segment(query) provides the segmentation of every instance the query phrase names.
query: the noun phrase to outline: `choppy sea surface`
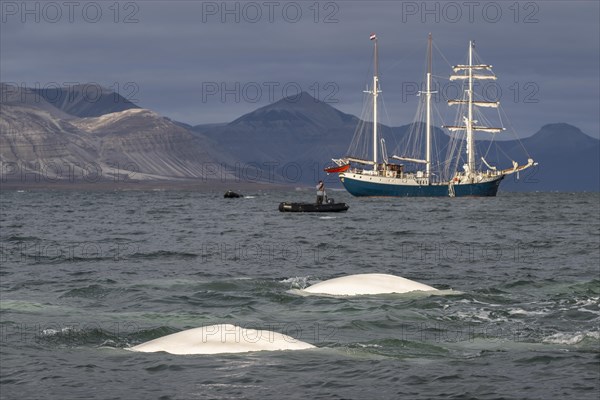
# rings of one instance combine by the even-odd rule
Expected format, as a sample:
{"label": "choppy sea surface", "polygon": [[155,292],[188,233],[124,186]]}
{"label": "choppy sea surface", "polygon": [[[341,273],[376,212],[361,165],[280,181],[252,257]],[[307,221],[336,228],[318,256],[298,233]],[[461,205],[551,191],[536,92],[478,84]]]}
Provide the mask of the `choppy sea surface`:
{"label": "choppy sea surface", "polygon": [[[0,341],[0,398],[5,399],[436,399],[461,398],[488,399],[598,399],[600,392],[600,196],[596,194],[499,194],[497,198],[411,199],[357,199],[342,191],[329,194],[351,205],[345,214],[298,214],[277,212],[278,203],[287,200],[313,201],[313,191],[250,192],[246,198],[225,200],[221,194],[186,191],[39,191],[3,191],[1,196]],[[130,347],[180,330],[221,323],[281,332],[318,346],[311,350],[187,356],[126,351]],[[358,273],[389,273],[452,292],[436,296],[421,294],[345,297],[299,296],[295,290],[326,279]]]}

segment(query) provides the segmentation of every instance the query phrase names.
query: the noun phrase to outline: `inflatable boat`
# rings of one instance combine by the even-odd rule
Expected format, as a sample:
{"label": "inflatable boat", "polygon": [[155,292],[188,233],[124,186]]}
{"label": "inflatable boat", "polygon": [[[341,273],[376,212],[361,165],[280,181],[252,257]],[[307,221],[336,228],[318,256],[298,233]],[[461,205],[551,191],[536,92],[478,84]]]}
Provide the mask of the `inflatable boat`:
{"label": "inflatable boat", "polygon": [[332,198],[328,202],[320,204],[314,203],[283,202],[279,204],[279,211],[282,212],[344,212],[348,210],[350,206],[345,203],[335,203]]}

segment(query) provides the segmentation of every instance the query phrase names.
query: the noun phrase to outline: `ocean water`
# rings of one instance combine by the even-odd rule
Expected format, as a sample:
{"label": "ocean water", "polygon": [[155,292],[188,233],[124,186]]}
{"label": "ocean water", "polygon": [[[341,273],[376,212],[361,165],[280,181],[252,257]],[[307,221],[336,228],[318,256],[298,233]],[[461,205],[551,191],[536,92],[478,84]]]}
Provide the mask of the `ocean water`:
{"label": "ocean water", "polygon": [[[185,191],[39,191],[3,191],[1,198],[0,341],[0,398],[5,399],[234,399],[598,399],[600,392],[600,196],[596,194],[499,194],[497,198],[411,199],[357,199],[341,191],[332,194],[351,205],[345,214],[289,214],[276,211],[279,201],[313,199],[313,191],[256,192],[245,198],[225,200],[220,193]],[[281,332],[318,346],[312,350],[188,356],[126,351],[128,347],[177,331],[219,323]],[[350,297],[299,296],[295,290],[329,278],[358,273],[389,273],[444,289],[443,295],[408,294]]]}

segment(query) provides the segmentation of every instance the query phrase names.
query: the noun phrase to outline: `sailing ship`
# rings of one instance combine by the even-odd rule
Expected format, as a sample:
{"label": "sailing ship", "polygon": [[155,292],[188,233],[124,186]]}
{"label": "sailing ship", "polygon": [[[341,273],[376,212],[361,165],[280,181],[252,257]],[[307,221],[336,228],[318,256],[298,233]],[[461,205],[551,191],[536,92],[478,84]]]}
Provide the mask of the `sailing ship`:
{"label": "sailing ship", "polygon": [[[458,124],[444,127],[451,132],[462,132],[461,138],[466,139],[466,159],[460,171],[458,165],[462,159],[459,151],[447,155],[449,158],[436,165],[445,167],[445,173],[433,170],[431,109],[432,95],[438,92],[432,90],[432,40],[429,34],[427,57],[426,90],[419,92],[424,95],[425,107],[425,154],[414,156],[392,156],[393,162],[387,157],[384,139],[379,142],[377,114],[380,89],[378,74],[378,60],[377,37],[374,33],[370,37],[374,44],[374,70],[372,87],[365,91],[372,99],[373,106],[372,143],[372,160],[350,156],[333,160],[336,166],[326,169],[327,173],[337,173],[341,182],[347,191],[355,196],[435,197],[495,196],[502,180],[508,175],[520,172],[537,164],[530,157],[525,165],[520,165],[512,160],[512,167],[500,170],[489,164],[482,156],[479,168],[476,162],[475,132],[501,133],[505,128],[483,126],[474,119],[475,108],[482,107],[495,108],[499,107],[499,102],[474,99],[474,81],[497,79],[491,70],[492,65],[474,64],[474,41],[469,42],[468,64],[453,66],[453,72],[459,74],[451,76],[450,80],[458,80],[466,83],[463,99],[448,100],[448,104],[461,106],[461,117]],[[382,158],[378,156],[378,148],[381,143]],[[410,171],[406,169],[406,164],[413,165]]]}

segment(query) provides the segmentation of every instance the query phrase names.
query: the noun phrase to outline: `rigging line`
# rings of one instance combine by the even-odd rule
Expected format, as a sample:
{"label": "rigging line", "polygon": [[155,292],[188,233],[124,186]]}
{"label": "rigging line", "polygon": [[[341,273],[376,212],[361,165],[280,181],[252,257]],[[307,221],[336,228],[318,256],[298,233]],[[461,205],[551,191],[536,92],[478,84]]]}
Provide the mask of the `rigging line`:
{"label": "rigging line", "polygon": [[399,59],[398,57],[395,62],[386,64],[386,65],[382,71],[385,72],[392,71],[392,68],[394,68],[401,64],[403,61],[408,60],[412,60],[416,58],[415,56],[418,50],[415,47],[411,46],[406,46],[408,47],[408,51],[402,51],[402,55]]}
{"label": "rigging line", "polygon": [[517,135],[516,131],[513,126],[505,112],[503,106],[498,108],[502,110],[502,114],[506,117],[507,124],[510,126],[510,130],[527,156],[528,158],[532,158],[531,156],[523,144],[521,138]]}
{"label": "rigging line", "polygon": [[449,81],[450,80],[448,75],[438,75],[434,73],[431,74],[432,78],[440,79],[441,80],[445,80]]}
{"label": "rigging line", "polygon": [[[494,136],[492,136],[492,140],[489,140],[489,144],[483,156],[485,158],[487,158],[489,153],[491,149],[493,144],[495,144],[494,140]],[[496,146],[497,148],[497,143]]]}
{"label": "rigging line", "polygon": [[[359,118],[359,122],[357,125],[353,134],[353,137],[348,148],[348,154],[351,155],[359,156],[364,159],[363,154],[361,154],[361,150],[367,154],[366,148],[367,144],[366,140],[364,136],[368,136],[364,132],[364,126],[367,121],[365,121],[367,114],[368,101],[366,99],[367,94],[363,93],[362,109]],[[369,66],[365,73],[365,79],[363,79],[363,82],[369,82],[372,77],[372,73],[371,73],[374,69],[374,60],[370,58]],[[368,83],[367,85],[367,90],[369,90]]]}
{"label": "rigging line", "polygon": [[499,146],[497,146],[497,149],[509,160],[513,161],[511,157]]}
{"label": "rigging line", "polygon": [[500,127],[504,128],[506,132],[506,128],[504,126],[504,122],[501,115],[500,108],[499,106],[496,111],[497,111],[498,117],[500,123]]}
{"label": "rigging line", "polygon": [[360,150],[360,158],[368,159],[370,150],[369,146],[370,142],[372,125],[372,120],[373,116],[372,111],[372,97],[369,93],[364,93],[363,99],[364,109],[365,110],[362,115],[364,116],[363,121],[360,132],[362,141],[362,146]]}
{"label": "rigging line", "polygon": [[[393,134],[393,129],[390,117],[389,116],[387,108],[384,97],[382,95],[381,99],[382,105],[384,109],[385,114],[388,121],[389,134],[384,136],[392,137],[394,143],[392,144],[396,147],[398,147],[398,142],[397,138],[395,134]],[[382,134],[381,136],[383,137],[385,132],[386,131],[382,130]]]}
{"label": "rigging line", "polygon": [[432,41],[433,46],[441,56],[450,68],[452,65],[444,55],[441,50],[437,45],[435,41]]}
{"label": "rigging line", "polygon": [[[391,120],[388,113],[384,98],[381,94],[381,103],[383,107],[387,121],[388,121],[388,127],[391,127]],[[378,121],[378,125],[380,125],[382,123]]]}
{"label": "rigging line", "polygon": [[426,100],[424,96],[423,96],[418,103],[417,110],[417,115],[415,115],[415,119],[413,121],[413,131],[414,139],[412,139],[413,147],[411,151],[413,157],[422,156],[423,152],[423,141],[425,134],[425,119]]}
{"label": "rigging line", "polygon": [[497,148],[500,146],[496,146],[495,150],[496,164],[499,165],[500,165],[499,149]]}
{"label": "rigging line", "polygon": [[363,133],[365,121],[365,117],[367,113],[366,109],[368,105],[365,98],[366,94],[363,94],[362,109],[359,117],[359,121],[354,131],[352,140],[348,149],[348,154],[352,155],[359,152],[356,156],[361,155],[359,149],[365,146],[360,146],[361,138],[364,142],[363,136],[365,136]]}
{"label": "rigging line", "polygon": [[[404,155],[408,155],[414,157],[416,153],[416,148],[419,146],[415,143],[419,140],[418,123],[422,122],[423,110],[423,102],[419,99],[413,118],[401,140],[395,148],[395,152]],[[405,150],[404,152],[400,152],[400,143],[404,146]]]}

